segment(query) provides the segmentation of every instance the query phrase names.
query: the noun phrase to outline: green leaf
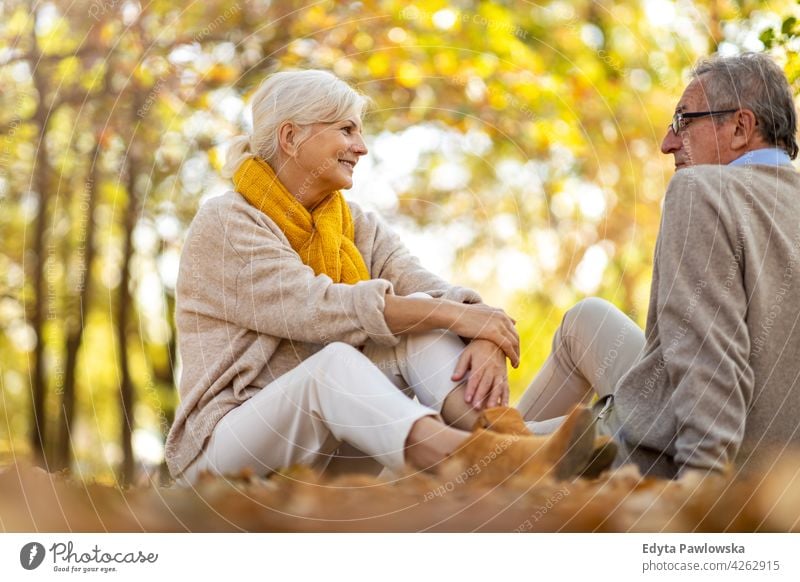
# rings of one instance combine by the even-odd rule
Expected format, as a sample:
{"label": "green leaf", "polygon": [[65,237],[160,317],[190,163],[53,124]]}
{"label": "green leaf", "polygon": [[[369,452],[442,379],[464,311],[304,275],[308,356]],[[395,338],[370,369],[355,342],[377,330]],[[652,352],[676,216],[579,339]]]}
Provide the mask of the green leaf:
{"label": "green leaf", "polygon": [[770,48],[773,46],[775,39],[775,31],[771,28],[770,28],[763,31],[759,37],[760,41],[765,45],[765,48]]}
{"label": "green leaf", "polygon": [[787,35],[793,34],[795,25],[797,20],[794,16],[790,16],[783,22],[781,30],[782,34]]}

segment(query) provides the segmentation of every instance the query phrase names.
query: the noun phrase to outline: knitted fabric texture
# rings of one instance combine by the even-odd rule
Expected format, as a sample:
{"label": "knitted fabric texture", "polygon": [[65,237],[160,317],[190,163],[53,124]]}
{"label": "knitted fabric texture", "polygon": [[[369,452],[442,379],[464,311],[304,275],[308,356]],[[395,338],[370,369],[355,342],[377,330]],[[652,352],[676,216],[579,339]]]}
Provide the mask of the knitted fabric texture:
{"label": "knitted fabric texture", "polygon": [[354,242],[354,224],[349,208],[341,192],[335,190],[324,199],[310,212],[286,189],[267,162],[257,158],[251,158],[242,163],[234,177],[235,188],[251,205],[263,212],[279,226],[303,262],[314,270],[316,275],[325,274],[336,283],[354,284],[370,278],[365,262]]}

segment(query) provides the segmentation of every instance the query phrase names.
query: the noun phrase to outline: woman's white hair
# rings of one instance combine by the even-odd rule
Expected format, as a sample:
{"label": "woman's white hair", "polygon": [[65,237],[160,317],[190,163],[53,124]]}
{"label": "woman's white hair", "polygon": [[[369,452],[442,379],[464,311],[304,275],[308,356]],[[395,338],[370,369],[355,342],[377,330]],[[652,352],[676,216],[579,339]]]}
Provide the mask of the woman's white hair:
{"label": "woman's white hair", "polygon": [[264,81],[251,98],[253,121],[253,134],[237,136],[230,143],[222,173],[224,177],[231,178],[243,162],[252,157],[258,157],[273,165],[279,148],[278,139],[278,128],[287,120],[302,127],[321,122],[336,122],[354,114],[360,118],[369,102],[368,98],[361,94],[330,72],[318,70],[280,72],[273,74]]}

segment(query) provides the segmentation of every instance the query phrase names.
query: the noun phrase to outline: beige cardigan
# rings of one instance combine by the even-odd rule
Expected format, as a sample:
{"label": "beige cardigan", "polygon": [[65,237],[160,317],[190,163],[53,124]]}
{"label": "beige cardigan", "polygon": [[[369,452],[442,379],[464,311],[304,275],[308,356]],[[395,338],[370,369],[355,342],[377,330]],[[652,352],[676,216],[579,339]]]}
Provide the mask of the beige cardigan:
{"label": "beige cardigan", "polygon": [[437,297],[468,303],[481,302],[479,295],[470,289],[453,286],[423,268],[404,246],[397,235],[374,214],[362,211],[355,203],[349,203],[354,222],[356,244],[373,279],[353,285],[335,284],[325,275],[316,276],[311,268],[303,264],[277,225],[233,191],[202,204],[190,227],[181,258],[177,286],[176,321],[182,368],[179,390],[181,400],[166,443],[166,459],[172,476],[179,476],[202,450],[221,417],[331,342],[344,342],[358,347],[370,339],[389,346],[399,341],[390,331],[383,316],[385,294],[390,293],[402,296],[421,291]]}

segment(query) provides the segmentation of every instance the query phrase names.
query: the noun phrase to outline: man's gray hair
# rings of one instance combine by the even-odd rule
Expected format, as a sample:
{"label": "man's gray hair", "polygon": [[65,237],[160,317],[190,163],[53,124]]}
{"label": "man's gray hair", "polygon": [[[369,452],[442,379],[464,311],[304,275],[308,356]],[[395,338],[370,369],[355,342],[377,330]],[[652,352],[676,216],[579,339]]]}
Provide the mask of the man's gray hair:
{"label": "man's gray hair", "polygon": [[709,105],[713,110],[736,109],[747,109],[754,113],[760,134],[769,143],[784,150],[793,160],[798,155],[798,146],[796,138],[797,126],[797,118],[792,93],[785,74],[770,57],[762,53],[745,53],[728,57],[717,57],[702,61],[696,65],[692,72],[693,77],[701,80]]}

